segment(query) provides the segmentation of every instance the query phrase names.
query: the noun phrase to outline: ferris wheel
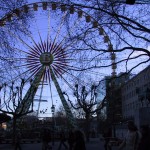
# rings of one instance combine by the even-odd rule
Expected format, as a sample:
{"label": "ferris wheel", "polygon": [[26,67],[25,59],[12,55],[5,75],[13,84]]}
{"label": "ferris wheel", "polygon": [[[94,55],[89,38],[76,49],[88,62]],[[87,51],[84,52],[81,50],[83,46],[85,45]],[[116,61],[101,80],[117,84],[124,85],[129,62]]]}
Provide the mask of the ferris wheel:
{"label": "ferris wheel", "polygon": [[[25,77],[28,80],[33,79],[33,81],[26,93],[23,100],[26,104],[25,109],[29,109],[34,96],[37,94],[39,86],[41,86],[39,94],[41,99],[44,88],[44,83],[48,84],[51,100],[53,100],[53,92],[56,90],[65,109],[66,113],[71,125],[75,127],[75,123],[73,115],[63,94],[63,91],[69,89],[73,90],[75,83],[79,83],[88,87],[89,82],[96,79],[98,82],[100,79],[100,75],[102,71],[99,66],[105,66],[107,63],[111,65],[110,69],[113,76],[116,74],[115,56],[112,45],[108,36],[103,27],[99,25],[95,19],[85,11],[76,6],[52,2],[35,2],[37,3],[28,4],[14,10],[3,17],[0,21],[0,27],[4,32],[8,32],[14,43],[10,45],[13,51],[13,55],[2,54],[5,59],[5,63],[9,63],[6,69],[4,65],[4,74],[6,82],[15,81]],[[16,21],[20,24],[23,33],[28,28],[27,32],[21,35],[11,28]],[[24,26],[21,17],[25,15],[30,15],[29,21],[29,26]],[[33,91],[31,97],[29,97],[29,92]],[[40,101],[39,99],[38,111],[39,113]],[[4,64],[3,60],[0,60],[1,64]]]}

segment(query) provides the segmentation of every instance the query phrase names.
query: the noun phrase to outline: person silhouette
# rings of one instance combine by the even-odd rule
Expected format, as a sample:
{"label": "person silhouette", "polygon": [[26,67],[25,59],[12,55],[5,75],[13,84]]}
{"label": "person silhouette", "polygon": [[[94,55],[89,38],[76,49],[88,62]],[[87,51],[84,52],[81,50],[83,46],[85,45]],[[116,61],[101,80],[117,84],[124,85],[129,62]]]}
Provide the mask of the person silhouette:
{"label": "person silhouette", "polygon": [[49,143],[51,140],[51,135],[49,131],[50,130],[44,129],[42,135],[42,150],[47,150],[47,149],[51,150],[52,148],[53,147],[49,145]]}
{"label": "person silhouette", "polygon": [[139,142],[138,150],[150,150],[150,129],[148,125],[142,125],[140,128],[141,134],[141,138]]}
{"label": "person silhouette", "polygon": [[85,142],[83,133],[79,130],[76,130],[75,133],[75,141],[73,150],[86,150]]}
{"label": "person silhouette", "polygon": [[138,131],[137,127],[136,126],[133,121],[128,121],[127,127],[128,125],[128,131],[126,136],[124,140],[119,147],[119,150],[125,149],[126,150],[137,150],[138,148],[138,146],[141,135]]}
{"label": "person silhouette", "polygon": [[64,132],[65,131],[61,131],[60,136],[60,141],[59,145],[58,150],[61,150],[62,144],[64,146],[66,150],[68,150],[68,147],[65,142],[66,142],[66,136]]}
{"label": "person silhouette", "polygon": [[22,150],[20,142],[21,142],[21,135],[20,131],[18,131],[15,137],[15,150],[19,150],[17,149]]}
{"label": "person silhouette", "polygon": [[73,150],[73,147],[75,140],[74,132],[71,130],[70,129],[68,136],[68,140],[69,150]]}

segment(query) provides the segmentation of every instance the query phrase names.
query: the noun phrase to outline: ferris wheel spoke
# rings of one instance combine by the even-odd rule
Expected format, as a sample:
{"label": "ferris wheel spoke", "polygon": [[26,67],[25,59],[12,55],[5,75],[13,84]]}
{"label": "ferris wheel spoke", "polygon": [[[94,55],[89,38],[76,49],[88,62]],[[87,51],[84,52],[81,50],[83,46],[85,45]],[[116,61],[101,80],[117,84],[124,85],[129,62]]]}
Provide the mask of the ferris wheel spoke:
{"label": "ferris wheel spoke", "polygon": [[[50,14],[50,10],[48,8],[48,28],[47,41],[50,41],[50,18],[51,20]],[[47,52],[48,52],[48,51],[47,50]]]}
{"label": "ferris wheel spoke", "polygon": [[34,63],[32,62],[33,63],[29,62],[31,63],[21,64],[17,66],[14,66],[14,70],[16,68],[20,69],[19,68],[25,67],[29,66],[27,67],[38,66],[36,63],[35,65],[36,61],[35,61]]}
{"label": "ferris wheel spoke", "polygon": [[14,50],[28,55],[29,53],[30,55],[30,53],[23,50],[15,47],[14,49],[13,47]]}
{"label": "ferris wheel spoke", "polygon": [[[46,51],[43,49],[44,45],[43,44],[42,36],[42,37],[36,21],[36,27],[38,32],[38,35],[40,39],[41,45],[36,44],[37,47],[40,50],[41,53]],[[42,50],[41,50],[42,47]],[[41,46],[42,45],[42,46]]]}
{"label": "ferris wheel spoke", "polygon": [[[19,73],[21,74],[17,76],[17,77],[22,76],[22,75],[27,73],[28,72],[34,71],[32,72],[34,72],[38,66],[31,66],[27,67],[30,69],[26,69],[26,71],[21,72],[23,73]],[[13,69],[20,69],[18,68],[24,69],[22,68],[27,66],[25,65],[21,65],[19,66],[14,66]],[[32,73],[34,74],[30,76],[32,76],[36,73]],[[41,69],[41,66],[40,67]],[[38,70],[39,70],[39,69],[38,68]],[[15,77],[15,78],[16,78],[16,77]]]}
{"label": "ferris wheel spoke", "polygon": [[56,67],[58,66],[52,66],[53,68],[54,73],[57,77],[61,76],[61,73],[59,72],[59,68]]}
{"label": "ferris wheel spoke", "polygon": [[[35,41],[33,36],[31,35],[33,34],[28,34],[28,35],[31,39],[35,46],[33,46],[32,51],[33,53],[39,56],[41,52],[42,54],[43,51],[41,49],[40,45],[38,45],[36,41]],[[43,43],[41,35],[39,29],[37,29],[38,31],[41,42],[42,43]],[[38,27],[37,26],[37,28],[38,28]]]}
{"label": "ferris wheel spoke", "polygon": [[[42,67],[43,66],[38,66],[40,67],[34,67],[31,74],[30,75],[26,80],[28,81],[28,80],[33,78],[40,70]],[[30,70],[29,68],[28,73]]]}
{"label": "ferris wheel spoke", "polygon": [[9,78],[8,81],[5,83],[9,83],[16,80],[21,78],[21,76],[27,74],[25,73],[29,72],[29,70],[27,70],[25,71],[14,77],[12,77],[14,78],[10,80]]}
{"label": "ferris wheel spoke", "polygon": [[[30,49],[34,49],[29,45],[27,44],[29,43],[27,43],[21,38],[10,31],[8,31],[10,35],[11,33],[11,36],[13,36],[24,45]],[[16,48],[18,50],[20,49]],[[23,51],[23,50],[19,50],[21,51]],[[25,53],[26,53],[26,52],[25,51]]]}
{"label": "ferris wheel spoke", "polygon": [[55,45],[53,42],[51,47],[52,51],[51,52],[56,55],[57,55],[57,54],[60,50],[61,46],[60,42],[58,45]]}
{"label": "ferris wheel spoke", "polygon": [[75,91],[74,86],[69,83],[63,76],[61,76],[63,80],[63,82],[64,80],[66,84],[67,84],[70,89],[72,89],[72,91]]}
{"label": "ferris wheel spoke", "polygon": [[[15,69],[23,68],[24,66],[25,65],[14,66],[12,63],[11,66],[8,67],[10,67],[9,70],[11,69],[13,72]],[[0,70],[3,72],[7,71],[6,70],[6,68],[4,66],[3,69]],[[12,68],[13,68],[14,69],[12,69]]]}
{"label": "ferris wheel spoke", "polygon": [[[84,85],[88,85],[88,83],[83,80],[79,77],[78,76],[82,76],[80,74],[77,76],[76,76],[67,71],[66,70],[66,74],[67,74],[72,78],[70,79],[75,80],[74,85],[76,81],[77,81],[81,84]],[[79,82],[79,81],[80,81],[81,82]]]}
{"label": "ferris wheel spoke", "polygon": [[2,59],[5,59],[3,60],[10,61],[23,61],[28,59],[24,57],[25,58],[18,57],[20,58],[14,58],[10,57],[12,58],[6,57]]}
{"label": "ferris wheel spoke", "polygon": [[[79,22],[76,18],[74,25],[72,25],[71,29],[68,31],[73,32],[74,29],[75,31],[75,29],[79,23]],[[67,32],[64,36],[63,34],[63,38],[60,42],[60,45],[65,45],[65,43],[62,43],[68,38],[68,34]],[[66,46],[66,48],[67,48],[67,47]]]}
{"label": "ferris wheel spoke", "polygon": [[[38,59],[34,58],[28,58],[26,61],[30,63],[31,63],[34,61],[36,63],[40,63]],[[35,63],[33,63],[33,64],[34,64]]]}
{"label": "ferris wheel spoke", "polygon": [[55,42],[60,32],[62,27],[65,20],[66,14],[67,16],[67,10],[64,14],[64,16],[63,16],[59,27],[58,28],[57,32],[54,39],[54,45],[55,43]]}
{"label": "ferris wheel spoke", "polygon": [[[14,50],[25,54],[27,55],[31,55],[32,54],[28,52],[21,49],[15,47],[14,49],[13,47]],[[33,56],[34,56],[34,55],[33,54]]]}
{"label": "ferris wheel spoke", "polygon": [[39,67],[40,68],[43,66],[41,65],[42,66],[37,65],[31,66],[32,65],[28,66],[30,72],[34,72],[35,69]]}
{"label": "ferris wheel spoke", "polygon": [[[29,33],[26,33],[26,34],[31,40],[38,48],[35,48],[33,45],[33,48],[29,45],[26,43],[28,46],[32,51],[33,54],[34,52],[34,55],[38,56],[41,52],[41,51],[36,42],[34,39],[34,38],[31,33],[27,32]],[[23,40],[22,39],[22,41],[23,41]]]}

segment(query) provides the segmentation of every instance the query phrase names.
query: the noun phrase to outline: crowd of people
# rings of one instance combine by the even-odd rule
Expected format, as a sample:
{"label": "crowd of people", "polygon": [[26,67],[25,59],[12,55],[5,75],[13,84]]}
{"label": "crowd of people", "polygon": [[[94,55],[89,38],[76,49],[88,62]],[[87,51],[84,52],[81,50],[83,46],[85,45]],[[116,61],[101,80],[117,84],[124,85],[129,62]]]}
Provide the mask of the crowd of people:
{"label": "crowd of people", "polygon": [[[61,131],[59,135],[60,135],[59,138],[59,144],[57,149],[60,150],[61,150],[63,146],[64,147],[63,149],[65,148],[67,150],[86,150],[85,142],[85,138],[83,132],[79,130],[75,130],[73,131],[71,130],[68,132]],[[52,150],[53,148],[53,143],[52,145],[53,141],[52,132],[48,129],[44,128],[42,132],[41,133],[42,150]],[[21,133],[20,131],[16,133],[14,147],[15,150],[22,150],[21,141]]]}
{"label": "crowd of people", "polygon": [[[129,121],[127,124],[128,130],[126,135],[124,139],[121,144],[116,148],[119,150],[150,150],[150,129],[148,125],[142,125],[138,131],[138,129],[136,125],[135,125],[133,121]],[[62,131],[60,132],[58,149],[56,150],[61,150],[62,148],[68,150],[86,150],[85,139],[83,132],[79,130],[69,130],[71,131],[67,132]],[[52,133],[51,131],[47,129],[43,129],[43,131],[41,135],[42,145],[42,150],[52,150],[52,145],[49,145],[49,143],[52,143]],[[107,150],[112,150],[111,146],[110,145],[110,139],[112,136],[112,131],[110,127],[104,135],[103,135],[105,140],[104,145],[104,149]],[[22,149],[20,144],[21,138],[20,132],[19,131],[16,135],[15,142],[15,150],[20,150]]]}
{"label": "crowd of people", "polygon": [[[58,147],[58,150],[61,150],[63,146],[66,150],[86,150],[85,142],[85,138],[83,133],[79,130],[75,130],[75,131],[70,130],[68,134],[67,134],[63,131],[60,132],[60,136],[59,140],[60,140]],[[49,143],[50,142],[52,141],[51,136],[50,132],[49,134],[48,131],[44,131],[42,137],[42,150],[51,150],[52,148],[51,144],[50,146]]]}

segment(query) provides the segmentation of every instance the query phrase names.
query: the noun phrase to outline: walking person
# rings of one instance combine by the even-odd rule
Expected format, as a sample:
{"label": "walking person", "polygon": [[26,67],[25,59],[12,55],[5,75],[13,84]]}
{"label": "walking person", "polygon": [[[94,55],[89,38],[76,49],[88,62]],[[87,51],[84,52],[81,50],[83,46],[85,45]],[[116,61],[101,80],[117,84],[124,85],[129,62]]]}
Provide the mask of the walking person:
{"label": "walking person", "polygon": [[107,150],[111,150],[111,146],[109,144],[110,139],[112,136],[112,132],[111,128],[109,128],[104,132],[103,136],[105,141],[104,145],[104,149]]}
{"label": "walking person", "polygon": [[137,127],[136,126],[133,121],[129,121],[128,124],[128,131],[126,136],[124,140],[119,147],[119,150],[123,150],[121,149],[126,150],[138,150],[138,145],[141,137],[139,132],[138,131]]}
{"label": "walking person", "polygon": [[68,147],[65,142],[66,142],[66,136],[63,130],[60,134],[60,141],[59,145],[58,150],[61,150],[61,147],[64,146],[66,150],[68,150]]}
{"label": "walking person", "polygon": [[80,130],[76,130],[78,131],[75,131],[75,141],[73,150],[86,150],[85,141],[85,139],[83,134]]}
{"label": "walking person", "polygon": [[42,135],[42,150],[51,150],[52,148],[53,147],[49,145],[49,143],[51,140],[51,135],[49,131],[50,130],[44,129]]}
{"label": "walking person", "polygon": [[73,150],[73,147],[75,139],[74,132],[71,130],[70,132],[69,130],[68,139],[69,150]]}
{"label": "walking person", "polygon": [[15,150],[22,150],[21,146],[20,142],[21,144],[21,135],[20,131],[18,131],[15,137]]}
{"label": "walking person", "polygon": [[150,150],[150,129],[148,125],[144,125],[140,127],[141,134],[141,138],[139,143],[138,150]]}

